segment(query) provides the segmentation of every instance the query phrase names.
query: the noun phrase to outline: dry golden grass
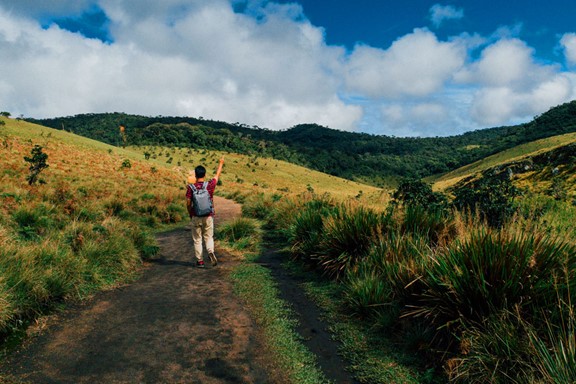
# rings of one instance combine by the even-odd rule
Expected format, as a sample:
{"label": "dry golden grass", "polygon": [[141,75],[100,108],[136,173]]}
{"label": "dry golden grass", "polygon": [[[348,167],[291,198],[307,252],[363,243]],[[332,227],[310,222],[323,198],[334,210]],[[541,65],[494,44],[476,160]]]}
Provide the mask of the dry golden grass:
{"label": "dry golden grass", "polygon": [[[225,192],[240,191],[245,194],[260,193],[279,193],[287,195],[295,195],[312,190],[318,195],[327,194],[338,200],[357,199],[369,205],[386,205],[389,199],[389,192],[375,187],[340,178],[315,171],[283,161],[253,156],[199,149],[152,147],[135,147],[129,149],[142,153],[149,152],[152,156],[149,161],[167,166],[174,166],[175,170],[181,174],[182,180],[186,180],[193,175],[193,169],[198,165],[204,165],[208,172],[208,178],[215,173],[220,158],[224,155],[225,163],[221,177],[222,185],[219,189]],[[171,159],[171,164],[166,163]]]}

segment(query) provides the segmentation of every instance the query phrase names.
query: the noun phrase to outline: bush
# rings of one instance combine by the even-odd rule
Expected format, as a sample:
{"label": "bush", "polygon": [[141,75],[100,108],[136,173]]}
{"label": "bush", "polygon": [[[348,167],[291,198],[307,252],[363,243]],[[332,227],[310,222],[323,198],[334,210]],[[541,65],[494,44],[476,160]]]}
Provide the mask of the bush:
{"label": "bush", "polygon": [[29,185],[33,185],[37,182],[43,183],[43,181],[38,178],[40,173],[49,166],[46,162],[48,155],[42,152],[42,146],[36,144],[31,151],[31,157],[24,156],[24,160],[30,164],[29,169],[29,174],[26,178],[29,184]]}
{"label": "bush", "polygon": [[546,383],[562,384],[563,383],[572,383],[576,382],[576,319],[573,308],[569,302],[563,302],[559,305],[564,307],[569,316],[561,321],[558,326],[554,326],[550,322],[546,322],[545,333],[541,336],[532,328],[529,333],[531,343],[535,350],[536,364],[539,372],[544,379]]}
{"label": "bush", "polygon": [[288,233],[288,238],[291,245],[291,253],[294,258],[301,260],[314,267],[318,267],[318,261],[316,255],[320,246],[320,242],[324,229],[324,221],[329,217],[333,215],[337,210],[329,200],[312,200],[301,206],[290,227]]}
{"label": "bush", "polygon": [[531,354],[532,352],[525,328],[511,313],[505,312],[492,316],[486,319],[481,327],[472,327],[466,330],[461,338],[460,347],[461,357],[449,360],[447,366],[449,376],[453,382],[467,384],[506,383],[530,384],[540,382],[535,378],[536,371],[532,362]]}
{"label": "bush", "polygon": [[456,228],[452,219],[447,216],[443,211],[434,209],[430,210],[418,205],[404,207],[404,214],[401,226],[402,228],[402,233],[407,234],[425,239],[432,246],[445,245],[455,238],[456,234]]}
{"label": "bush", "polygon": [[511,218],[516,211],[514,200],[521,193],[512,183],[509,172],[503,171],[501,172],[494,172],[485,174],[478,180],[456,188],[454,192],[455,197],[454,204],[459,210],[474,212],[477,208],[483,219],[491,226],[497,228],[502,227],[509,218]]}
{"label": "bush", "polygon": [[344,288],[344,300],[347,306],[354,314],[364,318],[375,318],[382,326],[389,326],[395,322],[399,313],[399,307],[398,303],[394,298],[394,293],[389,283],[373,270],[360,267],[358,271],[350,273],[345,281]]}
{"label": "bush", "polygon": [[356,268],[360,261],[368,255],[374,243],[378,241],[383,231],[387,230],[389,217],[366,208],[362,207],[341,206],[331,217],[327,218],[324,223],[319,245],[315,252],[321,267],[326,274],[337,279],[349,270]]}
{"label": "bush", "polygon": [[223,224],[218,228],[217,236],[222,240],[226,242],[235,249],[242,250],[255,250],[256,246],[260,243],[261,232],[260,231],[259,225],[254,219],[240,218]]}
{"label": "bush", "polygon": [[457,334],[464,327],[470,324],[480,324],[487,318],[507,310],[511,312],[519,311],[530,320],[542,312],[557,313],[555,299],[559,290],[564,296],[570,288],[564,284],[558,284],[556,279],[564,274],[564,268],[570,268],[569,276],[576,275],[576,250],[573,246],[531,233],[518,235],[505,232],[483,232],[473,233],[469,239],[453,245],[446,251],[438,255],[432,266],[426,270],[423,281],[427,288],[421,293],[419,305],[411,314],[426,317],[437,329],[444,328],[451,330]]}
{"label": "bush", "polygon": [[131,163],[129,159],[124,159],[121,165],[121,168],[126,169],[130,169],[132,167]]}
{"label": "bush", "polygon": [[42,204],[32,207],[21,207],[12,214],[12,218],[17,225],[16,230],[20,237],[25,240],[33,240],[46,235],[50,231],[60,229],[62,226],[61,219],[54,210]]}
{"label": "bush", "polygon": [[406,179],[401,182],[398,188],[392,195],[395,203],[413,207],[421,207],[427,210],[445,210],[448,206],[448,202],[446,196],[437,192],[433,192],[430,185],[418,179]]}
{"label": "bush", "polygon": [[263,194],[264,193],[260,193],[245,201],[242,207],[242,215],[253,218],[262,220],[267,218],[271,211],[274,205],[274,201],[268,196]]}

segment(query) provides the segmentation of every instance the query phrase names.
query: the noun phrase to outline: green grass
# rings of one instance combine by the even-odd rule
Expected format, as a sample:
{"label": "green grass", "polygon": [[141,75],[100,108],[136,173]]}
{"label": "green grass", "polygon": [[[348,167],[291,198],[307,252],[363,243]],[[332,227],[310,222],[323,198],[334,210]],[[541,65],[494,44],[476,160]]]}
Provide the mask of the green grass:
{"label": "green grass", "polygon": [[[394,342],[392,337],[388,337],[381,329],[374,327],[372,323],[350,316],[343,309],[347,306],[342,300],[342,287],[336,283],[319,280],[309,275],[307,281],[302,287],[311,299],[321,307],[335,337],[341,344],[341,353],[350,363],[349,369],[361,383],[384,383],[388,384],[403,383],[434,383],[435,377],[434,370],[419,364],[418,360],[413,353],[404,353],[401,347]],[[297,266],[292,266],[291,270],[302,275],[302,269]]]}
{"label": "green grass", "polygon": [[275,159],[258,157],[258,155],[250,156],[211,150],[184,148],[172,148],[143,146],[130,148],[135,151],[141,153],[140,159],[144,159],[144,152],[152,153],[152,157],[148,161],[173,167],[181,173],[184,180],[193,175],[194,167],[201,164],[205,166],[209,174],[214,174],[217,168],[219,159],[224,155],[225,163],[221,177],[222,184],[219,188],[220,193],[230,194],[240,190],[247,195],[265,193],[269,195],[275,194],[295,196],[312,190],[318,195],[328,194],[340,200],[352,198],[358,195],[362,191],[360,200],[367,204],[381,204],[388,201],[388,194],[382,189],[333,176]]}
{"label": "green grass", "polygon": [[[112,288],[136,277],[142,260],[153,256],[158,250],[152,231],[182,220],[185,215],[183,184],[178,173],[165,168],[152,172],[149,165],[140,160],[137,153],[113,147],[66,132],[58,131],[11,119],[2,119],[6,123],[0,127],[0,155],[4,159],[0,164],[0,290],[0,340],[18,340],[27,324],[68,302],[83,299],[98,291]],[[36,143],[41,145],[48,156],[47,161],[49,165],[40,175],[46,184],[29,186],[26,180],[28,166],[24,160]],[[122,160],[131,158],[131,169],[121,169]],[[141,191],[133,196],[129,191]]]}
{"label": "green grass", "polygon": [[478,161],[442,175],[438,175],[426,178],[426,181],[434,184],[434,190],[445,190],[459,181],[467,177],[498,165],[507,163],[548,151],[561,146],[576,142],[576,133],[568,133],[570,134],[561,135],[539,140],[521,145],[493,155]]}
{"label": "green grass", "polygon": [[281,371],[285,374],[284,379],[286,383],[301,384],[315,384],[328,382],[318,367],[314,355],[303,346],[301,338],[295,330],[296,325],[295,315],[285,302],[278,298],[279,291],[268,269],[247,261],[234,270],[231,276],[234,282],[236,293],[246,302],[254,316],[257,323],[263,330],[267,346],[269,350]]}

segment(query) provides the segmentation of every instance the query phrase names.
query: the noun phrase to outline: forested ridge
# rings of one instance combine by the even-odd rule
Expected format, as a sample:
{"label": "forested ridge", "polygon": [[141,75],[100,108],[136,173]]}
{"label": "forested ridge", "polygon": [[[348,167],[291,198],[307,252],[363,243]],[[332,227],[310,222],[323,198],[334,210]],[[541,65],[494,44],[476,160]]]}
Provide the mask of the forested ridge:
{"label": "forested ridge", "polygon": [[118,146],[124,144],[118,126],[125,126],[126,145],[169,146],[200,148],[228,151],[274,158],[291,162],[334,175],[363,181],[379,185],[403,177],[423,177],[452,170],[503,150],[534,140],[576,131],[576,100],[553,108],[525,124],[484,129],[466,133],[459,136],[423,138],[402,138],[340,131],[313,124],[302,124],[283,131],[275,131],[254,126],[188,117],[150,117],[117,113],[86,114],[48,119],[25,119],[38,124],[73,132],[77,134]]}

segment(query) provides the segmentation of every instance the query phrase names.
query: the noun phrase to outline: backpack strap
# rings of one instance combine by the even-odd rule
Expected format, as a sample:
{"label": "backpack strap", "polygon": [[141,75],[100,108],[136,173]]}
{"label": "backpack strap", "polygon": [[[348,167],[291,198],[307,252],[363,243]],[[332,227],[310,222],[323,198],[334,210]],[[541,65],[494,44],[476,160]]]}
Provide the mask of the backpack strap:
{"label": "backpack strap", "polygon": [[[196,186],[192,183],[188,185],[191,187],[191,188],[193,192],[197,192],[198,188],[196,188]],[[202,189],[207,189],[208,182],[206,181],[204,181],[203,184]]]}

